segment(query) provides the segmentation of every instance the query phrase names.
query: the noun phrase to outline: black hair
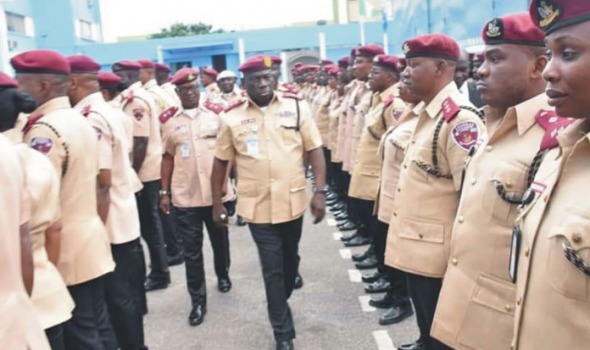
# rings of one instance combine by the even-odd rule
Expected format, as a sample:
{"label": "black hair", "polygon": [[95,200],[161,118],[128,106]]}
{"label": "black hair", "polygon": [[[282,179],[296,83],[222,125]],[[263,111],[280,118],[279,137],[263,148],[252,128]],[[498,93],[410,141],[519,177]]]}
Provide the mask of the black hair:
{"label": "black hair", "polygon": [[28,95],[19,91],[15,88],[9,87],[11,88],[0,88],[0,130],[5,131],[14,128],[15,124],[20,113],[31,114],[36,108],[36,102]]}

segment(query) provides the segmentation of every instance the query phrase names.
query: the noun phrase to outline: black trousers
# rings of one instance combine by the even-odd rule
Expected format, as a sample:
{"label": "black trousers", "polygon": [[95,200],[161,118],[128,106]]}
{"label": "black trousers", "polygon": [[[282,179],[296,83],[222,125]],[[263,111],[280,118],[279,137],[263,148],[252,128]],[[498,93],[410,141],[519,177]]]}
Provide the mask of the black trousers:
{"label": "black trousers", "polygon": [[376,225],[375,238],[373,243],[376,255],[379,262],[378,271],[385,275],[391,285],[391,289],[396,297],[397,300],[402,301],[408,301],[410,297],[406,273],[405,272],[389,266],[385,266],[385,254],[388,230],[389,230],[389,225],[378,220]]}
{"label": "black trousers", "polygon": [[326,182],[329,186],[333,187],[333,174],[330,160],[331,158],[331,152],[328,148],[324,147],[322,147],[326,164]]}
{"label": "black trousers", "polygon": [[75,303],[75,307],[72,313],[72,318],[64,324],[64,341],[66,350],[118,350],[116,338],[111,325],[106,303],[105,298],[105,275],[95,279],[76,285],[68,287],[69,292]]}
{"label": "black trousers", "polygon": [[345,177],[344,173],[342,169],[342,163],[332,163],[334,188],[340,198],[344,198],[346,194],[347,190],[347,188],[345,182]]}
{"label": "black trousers", "polygon": [[436,309],[437,304],[442,286],[442,279],[438,278],[430,278],[410,273],[406,273],[411,297],[415,308],[418,325],[426,350],[453,350],[436,339],[430,337],[430,333]]}
{"label": "black trousers", "polygon": [[115,271],[105,277],[107,305],[114,331],[121,350],[138,350],[144,348],[144,334],[143,317],[147,312],[147,303],[144,285],[146,270],[143,249],[139,238],[130,242],[111,246],[112,253],[116,266]]}
{"label": "black trousers", "polygon": [[177,225],[176,208],[173,206],[171,206],[170,213],[169,215],[164,214],[160,209],[159,211],[160,219],[162,223],[165,245],[166,249],[166,253],[168,257],[174,257],[182,253],[182,245],[181,241],[177,232]]}
{"label": "black trousers", "polygon": [[348,211],[349,209],[349,218],[357,225],[359,234],[364,237],[374,237],[376,229],[377,222],[377,218],[373,215],[374,201],[369,201],[350,197],[349,200]]}
{"label": "black trousers", "polygon": [[204,226],[206,226],[213,250],[215,271],[218,278],[227,278],[229,273],[230,261],[228,229],[221,229],[213,223],[212,206],[207,207],[187,208],[177,208],[178,227],[178,232],[183,243],[183,250],[188,291],[190,295],[193,306],[200,305],[206,305],[207,301],[203,253],[202,251],[203,243],[203,232]]}
{"label": "black trousers", "polygon": [[51,350],[66,350],[64,341],[64,337],[63,324],[60,324],[49,328],[45,330],[45,333],[50,345]]}
{"label": "black trousers", "polygon": [[163,231],[159,210],[159,199],[160,181],[154,181],[143,183],[144,188],[136,194],[141,227],[141,235],[147,244],[150,257],[150,271],[148,278],[157,281],[163,281],[170,282],[170,277],[164,240]]}
{"label": "black trousers", "polygon": [[298,252],[300,239],[302,233],[303,217],[292,221],[278,224],[249,224],[252,236],[257,246],[264,279],[269,318],[274,332],[274,336],[277,341],[290,340],[295,338],[295,329],[291,310],[288,304],[288,300],[292,294],[299,265],[300,259]]}

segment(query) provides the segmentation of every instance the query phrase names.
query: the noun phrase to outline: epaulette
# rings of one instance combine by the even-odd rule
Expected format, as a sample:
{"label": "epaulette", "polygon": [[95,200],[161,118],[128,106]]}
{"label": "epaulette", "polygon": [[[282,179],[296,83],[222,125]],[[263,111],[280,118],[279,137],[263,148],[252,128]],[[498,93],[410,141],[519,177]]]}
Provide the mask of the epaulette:
{"label": "epaulette", "polygon": [[248,100],[245,99],[241,99],[228,106],[225,110],[225,112],[228,112],[233,109],[243,104]]}
{"label": "epaulette", "polygon": [[443,101],[442,105],[442,109],[444,120],[448,123],[452,121],[459,113],[462,109],[453,101],[451,97],[449,97]]}
{"label": "epaulette", "polygon": [[129,93],[126,97],[126,101],[127,103],[131,103],[133,100],[135,96],[134,95],[133,91],[129,91]]}
{"label": "epaulette", "polygon": [[204,107],[205,107],[209,110],[215,113],[215,114],[219,114],[225,110],[226,109],[222,106],[218,104],[214,103],[210,101],[206,101],[208,102],[205,102]]}
{"label": "epaulette", "polygon": [[179,109],[178,107],[171,107],[165,111],[159,116],[159,120],[161,124],[164,124],[170,119],[174,116],[175,116]]}
{"label": "epaulette", "polygon": [[84,117],[88,117],[88,116],[90,113],[91,109],[91,105],[89,105],[85,106],[82,110],[81,113]]}
{"label": "epaulette", "polygon": [[40,114],[35,116],[29,117],[25,125],[22,130],[23,134],[27,134],[32,128],[36,122],[43,118],[44,114]]}
{"label": "epaulette", "polygon": [[284,92],[282,95],[283,98],[287,98],[294,99],[300,101],[302,100],[301,96],[298,95],[300,94],[297,94],[289,92]]}
{"label": "epaulette", "polygon": [[390,94],[384,102],[384,107],[388,107],[389,106],[394,102],[395,98],[393,94],[391,96]]}
{"label": "epaulette", "polygon": [[558,143],[557,136],[571,124],[576,121],[575,119],[569,118],[563,118],[558,116],[555,111],[551,111],[541,110],[536,116],[535,118],[538,124],[546,131],[541,143],[540,147],[540,151],[551,149],[557,147]]}

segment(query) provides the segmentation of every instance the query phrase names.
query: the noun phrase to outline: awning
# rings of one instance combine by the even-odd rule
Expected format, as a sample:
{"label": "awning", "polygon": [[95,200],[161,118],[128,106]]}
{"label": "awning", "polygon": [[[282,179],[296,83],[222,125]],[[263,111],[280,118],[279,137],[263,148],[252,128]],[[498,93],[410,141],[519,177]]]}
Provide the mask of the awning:
{"label": "awning", "polygon": [[162,46],[161,50],[171,54],[186,53],[205,51],[220,50],[234,50],[234,40],[228,40],[226,41],[205,42],[199,43],[189,43],[176,45],[166,46]]}

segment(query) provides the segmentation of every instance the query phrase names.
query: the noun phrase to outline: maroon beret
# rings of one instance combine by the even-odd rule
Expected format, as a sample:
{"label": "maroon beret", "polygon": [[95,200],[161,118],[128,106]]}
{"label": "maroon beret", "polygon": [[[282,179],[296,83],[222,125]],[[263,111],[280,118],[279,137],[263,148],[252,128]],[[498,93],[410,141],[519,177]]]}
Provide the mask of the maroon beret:
{"label": "maroon beret", "polygon": [[249,72],[269,69],[272,67],[272,58],[268,56],[256,55],[247,59],[238,69],[240,72],[247,73]]}
{"label": "maroon beret", "polygon": [[365,45],[355,48],[355,57],[361,56],[362,57],[372,58],[375,56],[385,54],[385,53],[382,47],[378,45],[374,44],[367,44],[369,45]]}
{"label": "maroon beret", "polygon": [[109,72],[100,72],[99,71],[98,76],[99,85],[104,88],[109,88],[116,87],[122,80],[119,76],[113,73]]}
{"label": "maroon beret", "polygon": [[397,56],[391,55],[378,55],[373,60],[375,65],[383,68],[388,70],[398,72],[399,66],[398,67],[399,62],[399,58]]}
{"label": "maroon beret", "polygon": [[139,63],[130,61],[118,61],[120,62],[116,62],[113,66],[113,71],[124,70],[140,70],[142,67]]}
{"label": "maroon beret", "polygon": [[334,62],[330,60],[326,59],[322,59],[321,62],[321,63],[323,66],[332,65],[334,64]]}
{"label": "maroon beret", "polygon": [[337,78],[340,71],[339,67],[335,65],[331,66],[330,67],[328,70],[328,74],[333,77]]}
{"label": "maroon beret", "polygon": [[544,39],[545,35],[532,21],[528,13],[519,13],[511,14],[490,20],[482,29],[482,37],[486,45],[513,44],[520,45],[545,46]]}
{"label": "maroon beret", "polygon": [[298,63],[295,63],[294,68],[298,68],[304,65],[304,64],[300,62],[296,62]]}
{"label": "maroon beret", "polygon": [[453,38],[443,34],[436,33],[434,34],[429,34],[416,37],[408,40],[403,44],[403,48],[406,58],[423,57],[436,58],[455,61],[458,61],[461,55],[459,46]]}
{"label": "maroon beret", "polygon": [[217,77],[218,73],[215,69],[208,67],[206,67],[202,69],[202,74],[211,75],[209,76]]}
{"label": "maroon beret", "polygon": [[137,61],[141,66],[141,68],[146,69],[154,69],[156,68],[156,64],[152,61],[147,59],[141,59]]}
{"label": "maroon beret", "polygon": [[583,22],[590,21],[590,2],[586,0],[532,0],[530,4],[529,14],[535,24],[547,34],[549,34],[558,29],[568,26],[574,25]]}
{"label": "maroon beret", "polygon": [[25,52],[15,56],[11,59],[11,64],[16,73],[59,74],[64,74],[66,75],[70,73],[70,65],[64,56],[54,51],[48,50],[34,50]]}
{"label": "maroon beret", "polygon": [[338,61],[338,65],[343,67],[347,67],[350,63],[350,57],[348,56],[347,56],[340,58]]}
{"label": "maroon beret", "polygon": [[91,58],[87,56],[83,55],[74,55],[66,58],[70,65],[70,69],[72,74],[78,73],[81,74],[85,74],[89,73],[94,74],[98,72],[102,66]]}
{"label": "maroon beret", "polygon": [[18,83],[16,80],[9,76],[4,73],[0,72],[0,88],[16,88],[18,87]]}
{"label": "maroon beret", "polygon": [[195,81],[198,77],[199,73],[199,71],[191,68],[182,68],[175,73],[171,79],[171,83],[176,84],[174,85],[179,85]]}
{"label": "maroon beret", "polygon": [[301,65],[301,66],[294,68],[293,72],[296,74],[301,74],[305,73],[306,69],[306,65]]}
{"label": "maroon beret", "polygon": [[171,70],[168,66],[164,64],[156,63],[156,70],[162,72],[170,72]]}
{"label": "maroon beret", "polygon": [[282,64],[282,59],[280,57],[276,56],[270,56],[273,64],[278,64],[278,65]]}

